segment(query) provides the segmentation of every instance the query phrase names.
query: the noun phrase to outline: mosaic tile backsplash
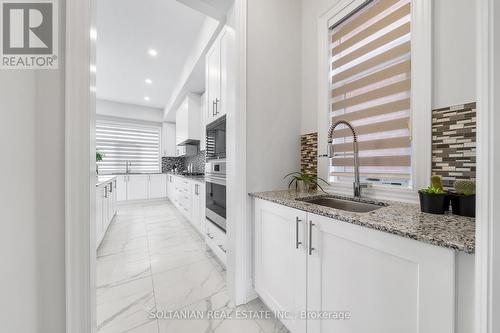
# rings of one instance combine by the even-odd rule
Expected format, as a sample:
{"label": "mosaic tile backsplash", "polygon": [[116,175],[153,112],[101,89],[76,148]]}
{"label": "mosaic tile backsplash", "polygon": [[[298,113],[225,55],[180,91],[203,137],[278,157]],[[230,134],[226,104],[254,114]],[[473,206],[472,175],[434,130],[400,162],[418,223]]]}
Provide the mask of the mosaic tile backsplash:
{"label": "mosaic tile backsplash", "polygon": [[312,133],[306,134],[301,136],[301,171],[313,175],[317,175],[318,151],[318,133]]}
{"label": "mosaic tile backsplash", "polygon": [[433,140],[432,141],[432,173],[442,176],[443,184],[447,189],[453,188],[455,179],[471,179],[475,180],[476,176],[476,103],[463,104],[450,107],[433,110],[432,129]]}
{"label": "mosaic tile backsplash", "polygon": [[200,151],[197,155],[189,157],[162,157],[162,172],[165,173],[172,170],[174,166],[178,168],[179,171],[187,170],[188,164],[193,163],[194,172],[199,173],[204,173],[205,167],[205,151]]}

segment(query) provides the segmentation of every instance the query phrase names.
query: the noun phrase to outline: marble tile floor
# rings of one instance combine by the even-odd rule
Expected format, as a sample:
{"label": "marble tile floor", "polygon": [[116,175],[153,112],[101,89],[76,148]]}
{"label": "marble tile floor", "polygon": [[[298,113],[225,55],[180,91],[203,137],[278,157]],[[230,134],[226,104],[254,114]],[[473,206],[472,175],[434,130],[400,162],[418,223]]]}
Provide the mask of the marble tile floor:
{"label": "marble tile floor", "polygon": [[185,311],[200,311],[204,313],[220,310],[227,314],[236,311],[262,311],[267,309],[259,299],[237,307],[231,306],[226,289],[226,274],[225,269],[206,246],[201,236],[169,201],[156,201],[147,203],[120,205],[117,214],[97,252],[96,284],[97,324],[99,333],[119,333],[123,332],[148,333],[289,333],[276,318],[248,320],[214,318],[188,319],[155,319],[150,312],[158,311],[162,314],[171,311],[179,310],[185,313],[195,313]]}

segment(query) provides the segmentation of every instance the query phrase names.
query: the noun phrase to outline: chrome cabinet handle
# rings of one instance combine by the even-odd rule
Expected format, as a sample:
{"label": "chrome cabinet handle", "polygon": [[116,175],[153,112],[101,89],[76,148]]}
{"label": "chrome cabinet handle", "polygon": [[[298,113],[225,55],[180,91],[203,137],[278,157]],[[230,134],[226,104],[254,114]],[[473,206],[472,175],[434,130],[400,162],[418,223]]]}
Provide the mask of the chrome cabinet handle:
{"label": "chrome cabinet handle", "polygon": [[223,246],[222,245],[218,245],[218,246],[221,250],[222,251],[225,253],[227,252]]}
{"label": "chrome cabinet handle", "polygon": [[312,253],[315,249],[316,250],[312,245],[312,229],[315,224],[311,221],[309,221],[309,255],[312,255]]}
{"label": "chrome cabinet handle", "polygon": [[296,249],[300,248],[298,247],[303,243],[299,241],[299,223],[303,221],[298,218],[300,217],[296,217]]}
{"label": "chrome cabinet handle", "polygon": [[213,240],[214,238],[208,231],[206,234],[209,238],[209,239]]}
{"label": "chrome cabinet handle", "polygon": [[216,109],[216,103],[214,100],[212,103],[212,116],[215,116],[216,114],[215,107]]}
{"label": "chrome cabinet handle", "polygon": [[215,103],[215,114],[216,116],[219,112],[218,109],[218,105],[220,101],[218,98],[216,98]]}
{"label": "chrome cabinet handle", "polygon": [[103,189],[105,190],[104,194],[104,198],[108,198],[108,187],[107,186]]}

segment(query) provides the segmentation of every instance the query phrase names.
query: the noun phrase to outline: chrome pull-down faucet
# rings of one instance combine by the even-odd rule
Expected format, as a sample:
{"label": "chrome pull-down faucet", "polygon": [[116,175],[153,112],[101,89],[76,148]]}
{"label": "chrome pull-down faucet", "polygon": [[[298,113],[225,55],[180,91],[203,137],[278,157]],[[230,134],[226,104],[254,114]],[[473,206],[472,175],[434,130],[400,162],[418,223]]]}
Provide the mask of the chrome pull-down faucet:
{"label": "chrome pull-down faucet", "polygon": [[351,130],[353,138],[353,148],[354,170],[354,176],[353,189],[354,197],[361,198],[361,192],[362,188],[370,187],[368,183],[360,183],[359,162],[359,150],[358,143],[357,134],[354,128],[351,123],[346,120],[339,120],[333,124],[332,124],[328,132],[328,152],[327,156],[330,158],[334,158],[333,137],[333,132],[338,125],[342,124],[347,126]]}

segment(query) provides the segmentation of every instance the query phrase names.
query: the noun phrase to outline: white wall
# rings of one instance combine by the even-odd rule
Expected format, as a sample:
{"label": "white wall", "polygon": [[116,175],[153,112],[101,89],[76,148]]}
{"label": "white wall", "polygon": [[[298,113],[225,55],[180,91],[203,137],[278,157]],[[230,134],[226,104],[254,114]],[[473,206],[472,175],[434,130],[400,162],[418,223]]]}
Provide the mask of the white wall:
{"label": "white wall", "polygon": [[[470,0],[441,0],[433,2],[434,46],[433,55],[433,108],[443,107],[475,101],[476,97],[475,84],[475,2]],[[317,122],[318,60],[318,18],[336,4],[339,0],[302,0],[302,103],[301,134],[317,132]]]}
{"label": "white wall", "polygon": [[300,15],[300,0],[248,0],[247,51],[247,182],[249,192],[286,188],[286,183],[282,180],[285,174],[299,169],[300,141],[300,78],[297,72],[300,67]]}
{"label": "white wall", "polygon": [[96,111],[97,115],[103,116],[123,118],[126,119],[139,120],[151,122],[161,123],[163,120],[163,109],[152,108],[148,107],[122,103],[111,101],[99,99],[97,100]]}
{"label": "white wall", "polygon": [[433,109],[476,101],[476,63],[475,59],[476,45],[476,17],[475,13],[476,1],[466,0],[441,0],[433,2],[434,17],[433,66],[434,73],[433,78]]}
{"label": "white wall", "polygon": [[[61,333],[65,332],[65,292],[64,191],[64,69],[43,71],[0,70],[0,147],[1,155],[0,172],[2,179],[2,185],[0,191],[0,260],[2,267],[0,282],[0,332],[11,332],[37,333],[42,332]],[[61,38],[59,43],[62,57],[65,41]],[[64,1],[59,1],[60,12],[64,12]],[[62,38],[64,30],[61,26],[59,30]],[[60,61],[60,67],[64,67],[64,61]]]}

